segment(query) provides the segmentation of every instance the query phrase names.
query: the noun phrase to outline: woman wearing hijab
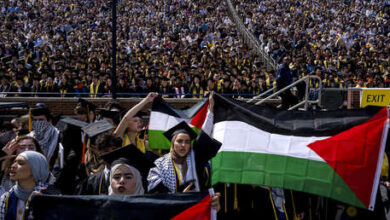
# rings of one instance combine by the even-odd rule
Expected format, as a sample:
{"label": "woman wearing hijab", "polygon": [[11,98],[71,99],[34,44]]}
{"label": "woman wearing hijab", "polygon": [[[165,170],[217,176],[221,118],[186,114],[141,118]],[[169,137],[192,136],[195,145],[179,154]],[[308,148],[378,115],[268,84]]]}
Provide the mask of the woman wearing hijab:
{"label": "woman wearing hijab", "polygon": [[110,185],[108,191],[108,195],[144,195],[144,189],[141,175],[138,169],[131,165],[130,161],[125,158],[121,158],[111,163],[110,178]]}
{"label": "woman wearing hijab", "polygon": [[171,151],[155,161],[156,166],[150,170],[148,177],[148,191],[151,192],[171,192],[169,193],[182,192],[188,186],[193,190],[199,192],[200,190],[199,183],[194,160],[194,153],[191,145],[191,141],[196,138],[196,133],[184,122],[182,122],[165,132],[164,135],[167,139],[171,140]]}
{"label": "woman wearing hijab", "polygon": [[8,158],[3,161],[1,161],[0,178],[0,196],[5,192],[9,191],[15,184],[15,182],[10,180],[10,175],[9,177],[10,170],[15,158],[21,153],[25,151],[36,151],[43,154],[43,151],[42,151],[38,142],[35,138],[28,136],[19,136],[19,137],[9,142],[2,150],[7,156],[4,156]]}
{"label": "woman wearing hijab", "polygon": [[109,195],[143,195],[147,186],[146,181],[146,177],[150,169],[154,164],[147,158],[145,154],[140,151],[136,146],[132,145],[128,145],[114,150],[101,155],[101,158],[110,166],[108,185],[109,183],[108,192]]}
{"label": "woman wearing hijab", "polygon": [[10,175],[10,179],[17,182],[15,186],[11,188],[9,192],[3,194],[0,199],[0,220],[16,220],[23,219],[24,215],[25,208],[32,195],[34,191],[40,191],[42,187],[46,187],[46,182],[49,176],[49,169],[47,161],[44,155],[40,153],[33,151],[25,151],[18,155],[15,160],[11,167]]}
{"label": "woman wearing hijab", "polygon": [[[148,192],[157,192],[161,193],[166,192],[172,193],[181,192],[199,192],[206,189],[205,179],[201,178],[202,174],[198,171],[203,171],[204,163],[198,162],[203,160],[195,160],[195,155],[196,153],[191,144],[191,141],[197,137],[196,133],[184,122],[182,122],[165,132],[164,135],[171,140],[171,149],[169,153],[156,160],[154,163],[157,166],[150,169],[148,177]],[[216,193],[211,199],[211,205],[215,210],[219,211],[220,207],[219,196],[220,198],[220,193]],[[213,148],[216,146],[220,146],[219,143],[205,142],[201,140],[202,143],[205,148]],[[203,151],[207,157],[208,152]]]}

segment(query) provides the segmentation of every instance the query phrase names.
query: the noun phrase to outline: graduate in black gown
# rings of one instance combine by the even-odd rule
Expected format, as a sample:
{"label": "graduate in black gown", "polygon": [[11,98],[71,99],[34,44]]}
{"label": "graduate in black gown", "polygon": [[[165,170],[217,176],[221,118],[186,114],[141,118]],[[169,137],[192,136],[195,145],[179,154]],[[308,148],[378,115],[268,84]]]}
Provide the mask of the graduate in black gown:
{"label": "graduate in black gown", "polygon": [[[222,144],[213,139],[203,132],[198,135],[188,126],[186,122],[182,122],[164,133],[165,137],[169,139],[172,143],[170,152],[155,161],[156,166],[150,170],[148,177],[148,188],[149,192],[169,192],[173,193],[178,192],[195,191],[197,192],[206,190],[209,186],[210,182],[209,179],[210,175],[208,163],[209,160],[216,155],[221,145]],[[195,140],[192,147],[191,140]]]}
{"label": "graduate in black gown", "polygon": [[62,194],[75,194],[76,186],[84,179],[88,177],[85,171],[85,167],[82,161],[87,142],[86,135],[81,128],[87,127],[94,119],[96,106],[92,103],[80,98],[74,110],[75,117],[67,117],[60,119],[56,126],[60,131],[60,140],[64,150],[63,155],[64,160],[60,170],[55,170],[54,174],[57,178],[55,186],[60,189]]}
{"label": "graduate in black gown", "polygon": [[[99,121],[89,125],[89,128],[84,129],[84,130],[90,138],[90,150],[93,151],[96,158],[90,160],[89,163],[97,163],[90,167],[101,167],[96,172],[92,173],[88,178],[84,180],[78,185],[76,190],[78,195],[96,195],[107,194],[107,190],[109,178],[109,167],[100,157],[100,155],[113,150],[121,147],[122,143],[121,139],[107,132],[112,130],[113,126],[107,121],[103,120],[104,121]],[[96,141],[94,140],[96,137]]]}
{"label": "graduate in black gown", "polygon": [[60,134],[61,143],[64,149],[64,160],[63,165],[61,170],[53,174],[56,176],[56,181],[55,186],[60,189],[62,194],[74,194],[78,182],[83,179],[87,177],[85,170],[85,168],[81,163],[83,147],[84,134],[81,129],[89,124],[83,121],[78,120],[73,118],[68,117],[62,119],[57,123],[57,127],[61,131]]}

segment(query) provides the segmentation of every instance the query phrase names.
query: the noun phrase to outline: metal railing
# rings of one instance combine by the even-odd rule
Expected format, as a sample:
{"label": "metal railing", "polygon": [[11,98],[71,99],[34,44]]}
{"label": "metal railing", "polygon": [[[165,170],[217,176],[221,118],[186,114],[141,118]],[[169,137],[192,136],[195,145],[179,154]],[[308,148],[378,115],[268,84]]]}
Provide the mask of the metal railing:
{"label": "metal railing", "polygon": [[[5,98],[22,97],[27,97],[42,98],[49,97],[61,99],[64,98],[111,98],[111,93],[85,93],[79,92],[81,93],[73,92],[66,93],[54,92],[11,92],[5,91],[7,92],[0,92],[0,102]],[[169,93],[162,93],[159,95],[166,96],[169,98],[197,98],[201,97],[202,98],[208,96],[200,93],[194,93],[188,92],[183,94]],[[146,92],[123,92],[121,93],[117,93],[117,96],[121,98],[134,98],[145,97],[150,93]],[[223,96],[229,97],[233,97],[251,98],[258,95],[250,93],[224,93]]]}
{"label": "metal railing", "polygon": [[[265,98],[261,99],[263,97],[271,91],[275,89],[276,88],[272,88],[261,94],[247,101],[249,103],[254,103],[254,101],[256,105],[260,105],[270,100],[275,97],[279,96],[282,93],[302,82],[305,82],[306,86],[305,91],[305,96],[303,100],[295,105],[289,108],[288,110],[293,110],[299,107],[300,106],[304,105],[304,110],[306,111],[311,104],[317,104],[319,105],[321,101],[322,82],[320,77],[313,75],[311,76],[306,76],[294,82],[280,90]],[[314,100],[309,100],[310,84],[310,79],[313,79],[318,80],[318,87],[314,89],[318,89],[318,94],[316,99]]]}
{"label": "metal railing", "polygon": [[268,55],[262,48],[258,41],[250,31],[246,28],[241,19],[237,14],[237,13],[231,1],[232,0],[225,0],[227,7],[229,13],[232,20],[236,25],[238,30],[241,34],[245,43],[258,55],[268,70],[276,70],[278,66],[277,62]]}

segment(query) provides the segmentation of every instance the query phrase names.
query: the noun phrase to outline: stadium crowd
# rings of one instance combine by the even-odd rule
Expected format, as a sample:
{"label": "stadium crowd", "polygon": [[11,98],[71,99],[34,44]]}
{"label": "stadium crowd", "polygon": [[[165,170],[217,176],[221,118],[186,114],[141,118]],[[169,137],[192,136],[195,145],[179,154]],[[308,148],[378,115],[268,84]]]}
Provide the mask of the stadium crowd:
{"label": "stadium crowd", "polygon": [[[118,41],[117,70],[119,96],[143,96],[152,91],[171,97],[202,97],[211,91],[238,97],[258,94],[276,85],[276,71],[266,70],[258,57],[250,52],[243,43],[233,22],[229,19],[224,2],[160,1],[151,0],[146,2],[132,1],[121,1],[119,5],[117,32]],[[111,26],[110,5],[103,1],[68,1],[6,1],[1,3],[1,18],[0,62],[1,92],[14,92],[8,96],[32,96],[93,97],[111,95]],[[316,74],[322,78],[325,87],[386,87],[389,83],[389,29],[388,25],[389,5],[388,1],[346,1],[342,4],[336,1],[237,1],[236,10],[249,30],[259,39],[264,50],[281,65],[283,57],[289,56],[291,61],[289,67],[298,78],[310,74]]]}
{"label": "stadium crowd", "polygon": [[266,0],[248,1],[235,0],[236,10],[246,26],[255,36],[259,41],[263,50],[278,63],[282,63],[282,59],[288,55],[291,59],[290,68],[300,76],[314,74],[321,77],[325,87],[388,87],[390,82],[389,78],[390,68],[390,34],[389,30],[390,2],[386,1],[349,0],[343,1],[289,1],[282,0],[270,1]]}
{"label": "stadium crowd", "polygon": [[[252,56],[242,42],[233,23],[229,18],[224,3],[219,1],[201,1],[197,2],[187,1],[159,1],[151,0],[146,2],[134,1],[123,1],[119,4],[117,32],[118,40],[117,70],[118,78],[118,93],[146,94],[152,91],[156,91],[169,97],[200,97],[212,91],[228,94],[243,94],[247,93],[258,94],[274,82],[272,76],[265,78],[266,72],[261,66],[258,57]],[[110,78],[111,70],[111,20],[108,4],[104,1],[11,1],[1,2],[1,18],[2,25],[0,45],[0,56],[1,60],[0,71],[2,83],[1,91],[15,92],[22,97],[24,92],[31,92],[33,96],[82,96],[88,96],[88,93],[110,94],[112,82]],[[38,94],[43,91],[48,94]]]}
{"label": "stadium crowd", "polygon": [[[146,193],[204,191],[210,184],[208,178],[197,180],[194,176],[206,176],[204,172],[208,172],[206,163],[190,168],[193,133],[182,127],[167,135],[172,148],[164,155],[148,148],[148,136],[142,123],[144,118],[140,111],[159,94],[164,98],[170,97],[181,98],[187,97],[200,98],[216,92],[234,97],[248,97],[259,94],[273,87],[283,88],[296,78],[312,74],[319,75],[326,87],[340,88],[353,87],[389,87],[390,58],[389,25],[389,2],[360,0],[339,2],[314,0],[236,1],[236,9],[246,25],[259,40],[264,50],[281,65],[277,70],[267,70],[259,58],[244,45],[235,25],[229,18],[227,9],[224,1],[157,0],[119,1],[117,30],[118,44],[117,66],[118,82],[117,92],[119,97],[145,97],[139,104],[127,111],[114,104],[98,113],[87,103],[78,105],[72,118],[62,118],[58,123],[45,105],[38,105],[27,115],[14,119],[11,124],[2,124],[0,136],[1,155],[0,220],[12,214],[20,218],[31,193],[43,183],[45,187],[64,195],[134,194],[139,195]],[[17,1],[0,1],[0,96],[102,97],[111,95],[111,19],[109,2],[100,0],[63,0],[59,1],[41,0]],[[307,199],[318,205],[312,215],[326,215],[328,203],[323,198],[298,195],[292,192],[251,185],[224,184],[217,190],[222,193],[222,210],[219,214],[227,219],[254,218],[254,213],[267,219],[286,219],[292,211],[292,218],[311,219],[312,207],[307,208]],[[151,174],[142,172],[143,167],[133,167],[128,160],[113,161],[100,156],[109,154],[132,143],[140,153],[158,166]],[[128,177],[129,170],[136,180],[137,187],[120,186],[117,182]],[[221,210],[218,194],[214,199],[214,209]],[[196,180],[176,184],[177,175],[187,180]],[[290,100],[292,94],[280,94]],[[186,149],[180,149],[177,145],[185,145]],[[289,202],[292,207],[282,207]],[[29,176],[22,176],[26,172],[31,172]],[[282,77],[285,84],[278,83]],[[26,168],[26,163],[35,165]],[[36,172],[43,167],[44,172]]]}
{"label": "stadium crowd", "polygon": [[[148,125],[143,123],[147,117],[142,111],[150,103],[156,101],[163,103],[157,93],[150,93],[130,110],[122,109],[118,102],[108,102],[104,109],[97,110],[93,104],[80,98],[73,115],[58,118],[53,116],[45,104],[39,103],[26,115],[15,118],[9,123],[3,123],[0,127],[0,219],[20,219],[12,216],[20,216],[28,212],[29,201],[34,204],[32,193],[38,193],[56,195],[61,198],[65,195],[73,195],[72,199],[81,199],[88,195],[103,195],[94,199],[102,198],[109,200],[111,195],[133,195],[199,192],[204,192],[210,185],[211,170],[208,162],[219,150],[221,143],[209,137],[214,119],[214,100],[212,93],[209,97],[209,103],[202,132],[196,134],[184,121],[164,132],[164,140],[154,138],[158,145],[164,145],[169,140],[169,150],[161,150],[151,149],[152,135],[159,135]],[[212,198],[211,205],[218,211],[219,219],[237,219],[241,217],[248,219],[332,219],[339,220],[357,216],[361,219],[389,219],[388,215],[387,189],[390,185],[388,181],[388,168],[384,166],[381,174],[382,182],[375,212],[360,209],[326,198],[290,190],[256,185],[232,184],[219,183],[213,186],[218,193]],[[63,208],[69,207],[69,203],[57,206]],[[106,212],[99,211],[93,214],[99,216]],[[81,212],[86,208],[77,203]],[[107,206],[102,204],[101,210],[107,210]],[[162,126],[165,122],[159,122]],[[124,208],[123,204],[119,207]]]}

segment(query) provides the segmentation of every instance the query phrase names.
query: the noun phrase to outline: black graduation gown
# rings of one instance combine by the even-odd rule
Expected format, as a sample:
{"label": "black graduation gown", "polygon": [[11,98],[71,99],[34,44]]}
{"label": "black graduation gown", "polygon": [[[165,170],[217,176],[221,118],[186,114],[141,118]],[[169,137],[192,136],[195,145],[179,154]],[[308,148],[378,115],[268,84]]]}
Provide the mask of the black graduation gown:
{"label": "black graduation gown", "polygon": [[60,189],[61,193],[61,194],[68,195],[76,194],[76,189],[79,183],[83,180],[87,179],[88,177],[86,174],[84,165],[81,165],[81,155],[76,155],[76,152],[72,152],[65,158],[64,162],[64,166],[56,178],[55,186]]}
{"label": "black graduation gown", "polygon": [[[238,214],[244,219],[267,219],[271,220],[275,219],[275,213],[271,199],[270,191],[269,189],[257,186],[254,187],[250,185],[237,185],[237,193],[238,207],[239,209]],[[231,199],[234,200],[233,196]]]}
{"label": "black graduation gown", "polygon": [[64,157],[67,157],[71,151],[74,151],[76,155],[77,156],[81,157],[82,151],[83,142],[82,141],[82,132],[81,128],[70,124],[67,124],[66,130],[62,131],[62,140],[61,142],[64,148]]}
{"label": "black graduation gown", "polygon": [[202,130],[197,137],[194,142],[193,148],[195,156],[196,170],[200,185],[200,191],[204,191],[208,189],[210,185],[210,167],[208,162],[216,155],[222,144],[216,140],[212,138]]}
{"label": "black graduation gown", "polygon": [[108,193],[108,188],[109,184],[107,179],[107,182],[104,177],[104,170],[103,170],[98,173],[89,177],[80,183],[77,188],[77,194],[80,195],[107,195]]}
{"label": "black graduation gown", "polygon": [[[221,145],[221,143],[207,135],[204,131],[201,131],[195,140],[193,146],[195,157],[195,163],[197,175],[199,182],[200,191],[204,191],[208,189],[210,185],[210,171],[208,161],[214,157],[218,151]],[[162,182],[152,189],[149,193],[168,193],[169,190]],[[180,185],[177,189],[178,192],[182,192],[190,183]]]}
{"label": "black graduation gown", "polygon": [[294,219],[294,215],[297,215],[301,213],[304,213],[304,219],[311,219],[309,216],[311,212],[310,210],[309,199],[310,198],[309,194],[302,192],[290,190],[284,190],[285,202],[285,207],[287,212],[286,214],[288,215],[288,219]]}

